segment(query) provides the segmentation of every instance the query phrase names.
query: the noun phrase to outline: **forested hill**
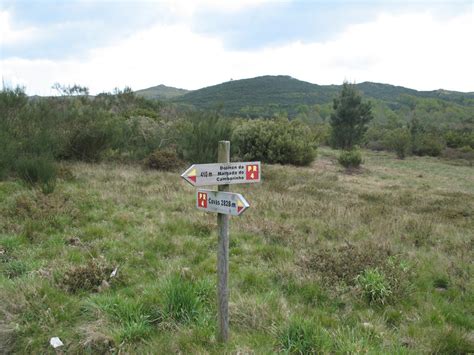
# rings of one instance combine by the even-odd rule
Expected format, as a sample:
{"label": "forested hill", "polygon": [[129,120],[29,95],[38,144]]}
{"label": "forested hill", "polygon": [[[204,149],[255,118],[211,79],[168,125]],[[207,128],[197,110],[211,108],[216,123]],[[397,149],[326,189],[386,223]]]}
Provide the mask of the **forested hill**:
{"label": "forested hill", "polygon": [[[295,79],[289,76],[263,76],[249,79],[235,80],[189,92],[171,100],[177,103],[188,104],[201,109],[211,109],[220,107],[225,114],[231,115],[255,117],[260,116],[271,116],[278,112],[285,112],[291,117],[296,116],[306,106],[322,105],[330,103],[340,90],[341,85],[319,85]],[[474,93],[464,93],[444,90],[426,91],[419,91],[398,86],[368,82],[356,84],[360,92],[367,98],[383,104],[394,111],[406,107],[413,106],[413,100],[420,99],[433,99],[457,106],[474,106]]]}
{"label": "forested hill", "polygon": [[141,96],[150,99],[169,99],[177,97],[185,94],[189,92],[188,90],[182,89],[166,86],[161,84],[161,85],[156,86],[136,91],[134,92],[139,96]]}

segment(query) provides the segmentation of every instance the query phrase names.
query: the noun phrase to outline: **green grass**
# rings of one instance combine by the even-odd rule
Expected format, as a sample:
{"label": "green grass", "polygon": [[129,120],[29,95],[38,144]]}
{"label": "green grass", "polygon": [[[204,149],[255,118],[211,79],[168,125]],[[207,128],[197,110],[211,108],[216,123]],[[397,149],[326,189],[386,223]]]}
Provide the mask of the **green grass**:
{"label": "green grass", "polygon": [[[0,352],[47,353],[52,351],[48,340],[54,336],[61,337],[66,352],[195,353],[254,352],[258,353],[359,352],[386,353],[465,353],[474,351],[474,295],[473,291],[474,229],[474,173],[471,167],[449,165],[440,159],[411,157],[400,161],[392,154],[364,152],[364,164],[360,170],[347,173],[337,163],[338,152],[323,148],[312,167],[264,166],[262,184],[232,186],[232,190],[242,193],[252,206],[242,217],[231,219],[230,256],[230,342],[224,346],[216,341],[216,216],[196,211],[193,189],[181,180],[178,173],[145,171],[138,167],[109,164],[69,164],[74,178],[58,181],[55,191],[47,195],[15,181],[0,181]],[[116,268],[117,275],[110,278],[110,271]]]}

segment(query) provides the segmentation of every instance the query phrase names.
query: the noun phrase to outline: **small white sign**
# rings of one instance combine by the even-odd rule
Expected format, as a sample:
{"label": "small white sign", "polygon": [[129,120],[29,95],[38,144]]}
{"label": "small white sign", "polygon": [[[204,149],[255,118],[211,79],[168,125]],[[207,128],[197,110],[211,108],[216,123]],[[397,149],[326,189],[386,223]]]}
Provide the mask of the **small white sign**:
{"label": "small white sign", "polygon": [[249,203],[246,200],[241,194],[235,193],[216,191],[210,190],[198,189],[196,193],[196,205],[198,209],[206,211],[237,216],[241,215],[246,209],[250,207]]}
{"label": "small white sign", "polygon": [[238,162],[234,163],[224,163],[202,164],[194,164],[185,171],[181,176],[184,179],[189,183],[194,186],[224,185],[229,184],[256,183],[260,182],[261,174],[261,166],[260,162]]}

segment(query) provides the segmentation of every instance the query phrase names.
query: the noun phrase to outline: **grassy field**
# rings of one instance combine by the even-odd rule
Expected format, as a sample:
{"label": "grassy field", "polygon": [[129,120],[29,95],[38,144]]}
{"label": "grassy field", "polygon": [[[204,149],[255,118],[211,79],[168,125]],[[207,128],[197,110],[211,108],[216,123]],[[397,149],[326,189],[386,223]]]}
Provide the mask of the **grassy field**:
{"label": "grassy field", "polygon": [[414,353],[474,353],[474,171],[472,167],[450,165],[438,159],[414,157],[399,161],[387,153],[365,153],[365,166],[360,172],[346,173],[336,163],[336,151],[320,149],[319,156],[311,167],[303,168],[264,165],[262,184],[233,186],[232,190],[243,194],[252,206],[242,217],[231,219],[230,280],[231,340],[225,347],[216,341],[216,215],[199,212],[194,206],[194,189],[180,179],[179,173],[145,171],[137,166],[72,164],[62,166],[62,180],[50,196],[28,188],[15,181],[0,182],[0,353],[54,353],[48,339],[57,335],[64,343],[62,351],[70,353],[218,353],[329,352]]}

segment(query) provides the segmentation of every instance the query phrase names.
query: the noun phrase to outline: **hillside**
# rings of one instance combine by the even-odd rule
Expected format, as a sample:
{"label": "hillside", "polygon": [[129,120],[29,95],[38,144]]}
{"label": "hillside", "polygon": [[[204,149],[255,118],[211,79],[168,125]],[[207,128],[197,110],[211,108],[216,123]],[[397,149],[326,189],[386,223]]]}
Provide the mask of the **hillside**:
{"label": "hillside", "polygon": [[222,105],[226,113],[231,114],[240,114],[246,107],[250,107],[254,109],[273,105],[290,112],[294,111],[297,106],[303,104],[311,105],[316,104],[322,104],[331,101],[338,91],[339,86],[328,86],[324,87],[295,79],[288,76],[263,76],[255,78],[231,81],[197,90],[188,93],[174,100],[176,102],[190,104],[201,109],[208,109],[217,107]]}
{"label": "hillside", "polygon": [[[290,117],[296,115],[301,105],[318,105],[330,103],[340,90],[341,85],[320,85],[298,80],[289,76],[263,76],[249,79],[235,80],[189,92],[174,99],[173,102],[189,104],[201,109],[210,109],[222,107],[225,113],[230,115],[267,116],[279,111],[286,111]],[[398,86],[368,82],[357,84],[358,89],[363,93],[366,98],[380,101],[393,109],[399,109],[404,106],[408,106],[407,96],[423,99],[438,99],[462,106],[474,106],[474,93],[464,93],[444,90],[426,91],[419,91]]]}
{"label": "hillside", "polygon": [[156,86],[145,89],[134,91],[139,96],[150,99],[170,99],[178,97],[183,95],[189,92],[188,90],[172,87],[166,86],[161,84],[161,85]]}

